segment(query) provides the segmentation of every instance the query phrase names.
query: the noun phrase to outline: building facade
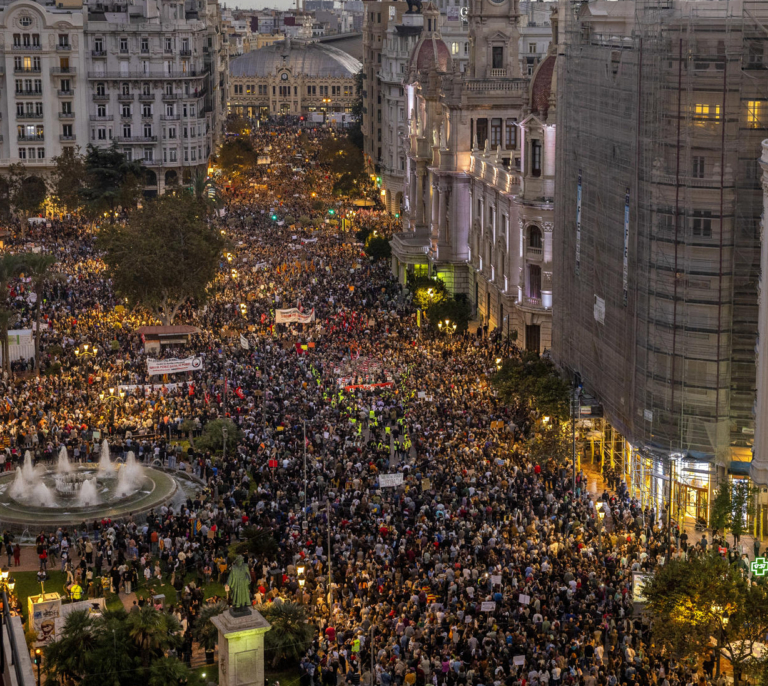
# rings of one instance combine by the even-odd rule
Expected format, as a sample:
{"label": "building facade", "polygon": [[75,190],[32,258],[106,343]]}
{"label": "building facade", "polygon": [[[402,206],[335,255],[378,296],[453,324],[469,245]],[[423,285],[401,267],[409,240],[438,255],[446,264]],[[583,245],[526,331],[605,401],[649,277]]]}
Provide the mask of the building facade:
{"label": "building facade", "polygon": [[673,517],[708,517],[713,485],[729,474],[739,473],[750,458],[754,432],[755,370],[762,200],[758,159],[768,120],[765,61],[767,5],[757,2],[671,2],[660,6],[637,2],[596,1],[567,16],[557,77],[558,119],[555,221],[561,232],[555,251],[553,354],[566,369],[579,374],[584,388],[603,405],[607,430],[602,436],[603,454],[620,471],[635,492],[659,509],[665,500],[673,502]]}
{"label": "building facade", "polygon": [[362,65],[347,53],[324,43],[308,43],[288,40],[265,47],[232,60],[230,67],[230,80],[229,111],[251,118],[280,115],[306,115],[312,113],[351,113],[357,94],[356,76]]}
{"label": "building facade", "polygon": [[0,36],[4,50],[3,71],[6,81],[0,97],[0,129],[3,139],[0,145],[0,168],[19,162],[42,171],[51,167],[53,157],[60,155],[66,147],[85,146],[89,139],[87,87],[84,81],[88,63],[84,35],[84,21],[86,14],[82,7],[63,9],[46,6],[27,0],[21,0],[0,8]]}

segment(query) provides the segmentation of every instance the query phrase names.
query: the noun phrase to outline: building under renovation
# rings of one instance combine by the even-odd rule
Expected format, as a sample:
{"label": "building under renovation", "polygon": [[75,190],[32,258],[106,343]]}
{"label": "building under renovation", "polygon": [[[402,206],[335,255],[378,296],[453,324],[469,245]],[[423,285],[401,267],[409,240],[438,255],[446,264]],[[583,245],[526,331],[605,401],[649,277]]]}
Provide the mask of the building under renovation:
{"label": "building under renovation", "polygon": [[[747,474],[754,431],[755,372],[762,199],[758,158],[768,125],[768,3],[755,1],[597,0],[591,3],[562,3],[558,71],[558,119],[555,221],[563,238],[556,243],[553,330],[553,353],[561,365],[579,374],[585,390],[602,404],[605,416],[589,427],[597,461],[622,473],[633,493],[660,512],[671,502],[673,517],[706,517],[718,481]],[[763,511],[751,522],[762,532]]]}

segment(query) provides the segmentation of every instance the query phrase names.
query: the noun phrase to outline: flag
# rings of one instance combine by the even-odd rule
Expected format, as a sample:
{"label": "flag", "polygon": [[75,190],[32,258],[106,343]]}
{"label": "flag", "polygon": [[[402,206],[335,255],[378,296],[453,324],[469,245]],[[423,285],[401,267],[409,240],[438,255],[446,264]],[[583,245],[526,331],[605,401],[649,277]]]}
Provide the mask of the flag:
{"label": "flag", "polygon": [[296,343],[295,345],[297,353],[297,354],[301,355],[303,354],[307,354],[308,350],[308,345],[304,344]]}
{"label": "flag", "polygon": [[245,398],[244,392],[242,390],[240,386],[238,386],[234,391],[237,396],[241,399]]}
{"label": "flag", "polygon": [[248,350],[249,348],[249,343],[246,337],[242,334],[240,334],[240,344],[242,349]]}

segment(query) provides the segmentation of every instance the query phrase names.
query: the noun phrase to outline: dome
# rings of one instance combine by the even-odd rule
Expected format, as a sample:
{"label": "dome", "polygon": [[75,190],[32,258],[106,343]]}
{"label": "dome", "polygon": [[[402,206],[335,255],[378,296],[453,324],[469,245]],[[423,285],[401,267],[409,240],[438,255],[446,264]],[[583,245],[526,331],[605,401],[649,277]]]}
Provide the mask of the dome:
{"label": "dome", "polygon": [[434,66],[439,72],[450,72],[451,58],[449,49],[442,39],[433,34],[421,40],[414,50],[411,59],[411,66],[421,72],[427,72]]}
{"label": "dome", "polygon": [[280,68],[289,68],[295,76],[299,74],[314,77],[352,77],[360,71],[362,64],[352,56],[334,47],[321,43],[307,43],[292,41],[281,41],[245,54],[230,61],[230,77],[266,77],[277,72]]}

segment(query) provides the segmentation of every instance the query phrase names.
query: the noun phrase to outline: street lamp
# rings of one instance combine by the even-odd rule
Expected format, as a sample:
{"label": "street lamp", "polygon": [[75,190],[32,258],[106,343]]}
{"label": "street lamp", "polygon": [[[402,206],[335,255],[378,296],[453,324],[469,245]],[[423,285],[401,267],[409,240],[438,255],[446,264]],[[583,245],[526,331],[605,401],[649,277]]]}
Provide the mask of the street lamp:
{"label": "street lamp", "polygon": [[452,322],[448,318],[443,321],[438,322],[438,329],[442,332],[444,331],[449,337],[453,335],[457,328],[457,324]]}
{"label": "street lamp", "polygon": [[116,406],[122,402],[126,394],[125,391],[118,389],[116,394],[114,387],[109,387],[109,394],[106,394],[102,391],[99,396],[102,403],[108,406],[110,410],[110,424],[114,424],[114,415]]}
{"label": "street lamp", "polygon": [[37,680],[38,686],[41,686],[41,670],[42,656],[42,652],[40,648],[36,648],[34,655],[34,663],[37,667]]}
{"label": "street lamp", "polygon": [[94,357],[98,354],[98,350],[97,346],[91,346],[87,343],[77,347],[74,352],[75,352],[76,357]]}
{"label": "street lamp", "polygon": [[502,366],[502,358],[499,357],[495,359],[495,363],[496,365],[497,371],[500,371]]}

